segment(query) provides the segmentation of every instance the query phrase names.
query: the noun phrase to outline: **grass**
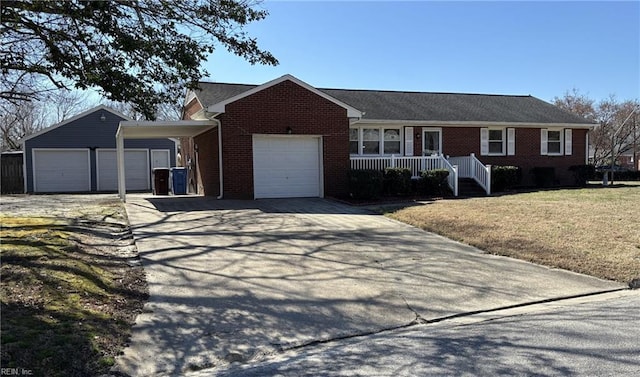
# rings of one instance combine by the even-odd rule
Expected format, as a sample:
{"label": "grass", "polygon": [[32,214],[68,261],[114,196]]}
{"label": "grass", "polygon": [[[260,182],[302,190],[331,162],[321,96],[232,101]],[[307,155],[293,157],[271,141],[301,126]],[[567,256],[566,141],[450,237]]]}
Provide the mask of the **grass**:
{"label": "grass", "polygon": [[2,227],[0,232],[2,257],[0,299],[2,315],[1,320],[2,368],[16,367],[28,369],[35,375],[60,376],[85,376],[106,373],[113,364],[115,356],[122,350],[130,335],[130,329],[146,298],[146,285],[142,269],[129,267],[125,259],[112,253],[119,240],[106,230],[109,225],[100,226],[98,221],[92,221],[90,227],[78,226],[92,216],[102,220],[105,207],[96,207],[93,213],[79,215],[76,219],[0,216]]}
{"label": "grass", "polygon": [[393,218],[407,223],[477,247],[490,253],[517,258],[552,267],[561,268],[602,278],[625,283],[640,276],[640,232],[638,225],[640,206],[640,183],[626,183],[606,188],[597,186],[581,189],[561,189],[482,198],[441,200],[422,205],[405,208],[386,214]]}

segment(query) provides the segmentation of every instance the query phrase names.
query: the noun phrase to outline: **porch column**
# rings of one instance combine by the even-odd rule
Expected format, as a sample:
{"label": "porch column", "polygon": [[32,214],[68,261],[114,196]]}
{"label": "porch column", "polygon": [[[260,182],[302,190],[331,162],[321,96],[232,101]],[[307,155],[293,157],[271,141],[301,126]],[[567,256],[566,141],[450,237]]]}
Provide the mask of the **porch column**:
{"label": "porch column", "polygon": [[124,138],[122,134],[122,129],[119,130],[116,135],[116,153],[117,165],[118,187],[118,194],[120,198],[123,202],[126,202],[126,190],[125,177],[124,154]]}

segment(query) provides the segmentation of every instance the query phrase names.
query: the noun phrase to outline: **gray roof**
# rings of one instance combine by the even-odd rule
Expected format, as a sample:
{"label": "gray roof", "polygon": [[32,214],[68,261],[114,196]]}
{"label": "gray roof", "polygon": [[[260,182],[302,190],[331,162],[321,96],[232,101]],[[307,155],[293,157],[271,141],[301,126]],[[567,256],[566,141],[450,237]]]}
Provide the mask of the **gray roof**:
{"label": "gray roof", "polygon": [[[551,104],[529,95],[501,95],[389,91],[367,90],[327,89],[317,89],[344,103],[364,112],[363,119],[421,121],[458,121],[535,123],[591,124],[588,120],[562,110]],[[205,107],[221,102],[258,86],[254,85],[200,82],[201,90],[195,93]]]}

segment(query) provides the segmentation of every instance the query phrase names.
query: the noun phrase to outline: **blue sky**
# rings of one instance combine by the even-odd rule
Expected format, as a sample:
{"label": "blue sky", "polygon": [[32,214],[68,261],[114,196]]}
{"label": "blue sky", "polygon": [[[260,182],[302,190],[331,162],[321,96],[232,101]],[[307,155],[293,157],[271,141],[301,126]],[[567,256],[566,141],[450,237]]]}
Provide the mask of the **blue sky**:
{"label": "blue sky", "polygon": [[251,25],[245,30],[252,36],[256,37],[261,47],[272,52],[281,63],[276,67],[253,65],[221,49],[215,52],[204,67],[210,72],[209,81],[260,84],[288,73],[316,87],[331,88],[368,89],[505,94],[530,94],[548,102],[574,88],[598,101],[614,93],[619,100],[640,99],[640,1],[614,2],[507,2],[357,1],[266,1],[260,5],[271,13],[266,19]]}

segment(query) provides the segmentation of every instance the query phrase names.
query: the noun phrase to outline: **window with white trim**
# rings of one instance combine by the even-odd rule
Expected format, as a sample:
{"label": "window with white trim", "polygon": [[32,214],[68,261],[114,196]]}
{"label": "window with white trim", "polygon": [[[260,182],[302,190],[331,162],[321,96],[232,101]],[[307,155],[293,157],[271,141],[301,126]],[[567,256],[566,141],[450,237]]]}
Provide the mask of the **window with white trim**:
{"label": "window with white trim", "polygon": [[384,154],[400,154],[401,150],[401,144],[400,129],[384,129]]}
{"label": "window with white trim", "polygon": [[489,145],[489,155],[503,155],[504,153],[505,138],[504,137],[504,129],[489,129],[489,137],[488,141]]}
{"label": "window with white trim", "polygon": [[357,128],[350,128],[349,131],[349,148],[350,154],[359,154],[359,144],[360,146],[359,139],[359,129]]}
{"label": "window with white trim", "polygon": [[402,140],[401,127],[388,128],[384,127],[350,127],[350,155],[398,155],[402,153]]}
{"label": "window with white trim", "polygon": [[564,130],[560,129],[541,129],[541,155],[545,155],[558,156],[563,155],[568,152],[571,153],[571,146],[568,146],[568,150],[565,150],[565,145],[564,138],[565,134]]}
{"label": "window with white trim", "polygon": [[380,130],[378,129],[366,128],[362,130],[362,138],[363,142],[362,154],[375,155],[380,155]]}
{"label": "window with white trim", "polygon": [[506,154],[506,147],[507,143],[506,136],[506,128],[481,128],[481,155],[487,155],[502,156]]}

